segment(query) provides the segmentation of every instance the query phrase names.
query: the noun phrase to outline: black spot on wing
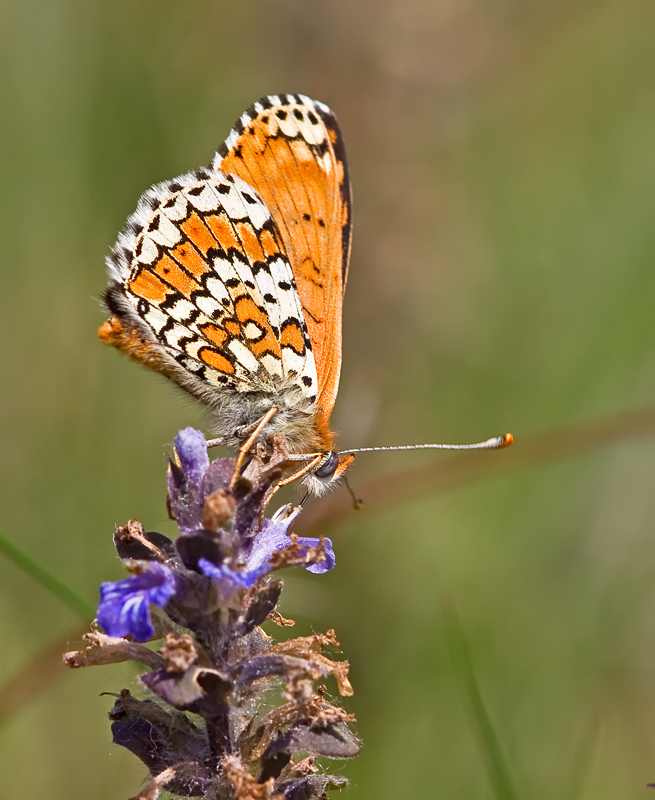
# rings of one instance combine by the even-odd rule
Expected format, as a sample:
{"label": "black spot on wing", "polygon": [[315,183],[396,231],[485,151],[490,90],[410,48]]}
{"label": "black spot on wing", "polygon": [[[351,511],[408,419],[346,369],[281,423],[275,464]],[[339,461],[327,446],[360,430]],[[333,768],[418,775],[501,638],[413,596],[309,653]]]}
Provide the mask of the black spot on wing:
{"label": "black spot on wing", "polygon": [[342,202],[346,209],[347,217],[346,221],[342,227],[342,279],[345,283],[347,274],[350,250],[351,234],[351,192],[348,165],[343,139],[335,117],[330,111],[326,111],[317,106],[316,109],[326,128],[335,134],[334,139],[333,150],[336,157],[343,165],[343,179],[339,188],[342,198]]}
{"label": "black spot on wing", "polygon": [[169,316],[169,317],[164,325],[160,330],[157,337],[164,337],[165,340],[166,334],[167,334],[173,331],[176,322],[173,318]]}
{"label": "black spot on wing", "polygon": [[[206,256],[207,260],[211,263],[217,259],[227,259],[228,257],[227,253],[223,249],[219,247],[210,247],[206,252]],[[203,280],[204,278],[213,277],[210,273],[202,276]]]}
{"label": "black spot on wing", "polygon": [[206,381],[206,367],[190,357],[185,353],[174,353],[173,357],[183,368],[203,381]]}

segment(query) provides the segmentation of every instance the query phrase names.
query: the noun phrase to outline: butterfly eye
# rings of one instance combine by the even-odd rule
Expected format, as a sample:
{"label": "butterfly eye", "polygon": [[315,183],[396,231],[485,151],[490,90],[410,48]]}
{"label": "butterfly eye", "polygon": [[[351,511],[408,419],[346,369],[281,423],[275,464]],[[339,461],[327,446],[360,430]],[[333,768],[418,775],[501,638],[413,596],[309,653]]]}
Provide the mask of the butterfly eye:
{"label": "butterfly eye", "polygon": [[339,457],[337,453],[332,451],[327,454],[325,458],[314,471],[315,478],[324,479],[331,478],[334,474],[339,464]]}

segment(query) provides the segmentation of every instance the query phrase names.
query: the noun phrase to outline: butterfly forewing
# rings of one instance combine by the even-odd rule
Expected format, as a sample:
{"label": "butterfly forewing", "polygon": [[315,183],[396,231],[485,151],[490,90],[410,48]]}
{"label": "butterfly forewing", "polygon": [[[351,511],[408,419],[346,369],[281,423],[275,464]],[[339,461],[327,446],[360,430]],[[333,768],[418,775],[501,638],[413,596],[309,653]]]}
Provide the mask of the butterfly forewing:
{"label": "butterfly forewing", "polygon": [[282,95],[263,98],[244,113],[226,141],[216,154],[212,166],[216,171],[238,176],[257,191],[271,214],[282,237],[294,277],[315,359],[318,382],[317,404],[328,419],[336,398],[341,362],[341,338],[342,304],[348,266],[351,230],[351,195],[343,143],[336,119],[328,107],[302,95]]}

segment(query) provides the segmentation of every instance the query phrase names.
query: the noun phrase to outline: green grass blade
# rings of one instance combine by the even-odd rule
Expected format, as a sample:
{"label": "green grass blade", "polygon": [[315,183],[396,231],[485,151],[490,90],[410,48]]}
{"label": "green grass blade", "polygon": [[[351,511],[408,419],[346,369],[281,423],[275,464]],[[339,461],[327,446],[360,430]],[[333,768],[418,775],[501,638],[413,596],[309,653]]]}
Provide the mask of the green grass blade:
{"label": "green grass blade", "polygon": [[500,800],[518,800],[518,796],[513,786],[502,752],[501,746],[484,703],[475,674],[472,661],[462,626],[452,604],[444,604],[445,629],[452,660],[461,680],[466,693],[472,717],[485,760],[490,782],[496,798]]}
{"label": "green grass blade", "polygon": [[93,620],[95,616],[95,609],[60,580],[30,556],[1,534],[0,535],[0,552],[49,591],[65,603],[74,611],[88,620]]}

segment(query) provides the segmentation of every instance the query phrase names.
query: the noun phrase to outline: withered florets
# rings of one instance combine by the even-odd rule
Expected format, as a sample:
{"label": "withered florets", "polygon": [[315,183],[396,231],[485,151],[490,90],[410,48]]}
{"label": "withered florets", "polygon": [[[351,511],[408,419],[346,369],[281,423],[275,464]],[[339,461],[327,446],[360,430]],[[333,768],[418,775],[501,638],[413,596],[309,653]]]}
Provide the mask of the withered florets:
{"label": "withered florets", "polygon": [[[323,648],[339,646],[333,631],[276,644],[259,626],[268,618],[280,625],[292,624],[275,610],[283,584],[271,574],[285,567],[300,565],[315,573],[327,572],[336,563],[330,539],[297,537],[287,531],[301,509],[286,506],[261,523],[262,502],[280,470],[262,469],[255,484],[242,479],[231,485],[235,463],[230,459],[209,460],[206,441],[200,432],[190,428],[180,432],[175,440],[176,461],[168,461],[168,509],[182,531],[175,542],[158,533],[148,532],[134,519],[115,531],[114,541],[119,555],[132,577],[102,585],[97,623],[86,637],[86,649],[64,655],[69,667],[78,667],[134,660],[150,668],[139,679],[151,696],[141,701],[123,689],[110,712],[113,740],[138,756],[153,776],[136,798],[154,800],[164,791],[211,800],[308,800],[325,797],[327,789],[345,785],[344,778],[322,774],[314,764],[314,757],[352,758],[361,746],[347,724],[355,719],[325,698],[324,687],[314,688],[314,681],[334,675],[340,695],[352,695],[347,662],[334,662],[322,654]],[[280,686],[284,702],[271,710],[271,688]],[[158,653],[140,643],[160,640]]]}

